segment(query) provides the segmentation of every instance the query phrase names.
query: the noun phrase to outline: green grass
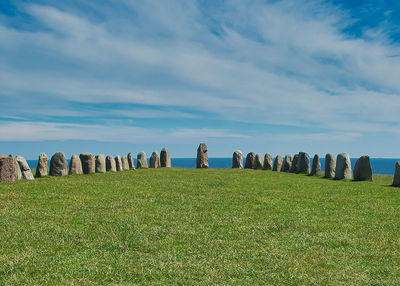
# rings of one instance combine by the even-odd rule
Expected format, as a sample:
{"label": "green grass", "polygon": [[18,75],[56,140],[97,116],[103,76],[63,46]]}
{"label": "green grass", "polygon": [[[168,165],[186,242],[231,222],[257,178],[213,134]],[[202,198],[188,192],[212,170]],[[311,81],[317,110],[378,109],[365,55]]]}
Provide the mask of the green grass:
{"label": "green grass", "polygon": [[129,171],[114,173],[45,178],[8,184],[0,184],[0,285],[86,284],[197,285],[400,285],[400,189],[389,187],[392,176],[375,176],[375,182],[337,181],[315,177],[267,171],[219,169],[202,170],[173,168]]}

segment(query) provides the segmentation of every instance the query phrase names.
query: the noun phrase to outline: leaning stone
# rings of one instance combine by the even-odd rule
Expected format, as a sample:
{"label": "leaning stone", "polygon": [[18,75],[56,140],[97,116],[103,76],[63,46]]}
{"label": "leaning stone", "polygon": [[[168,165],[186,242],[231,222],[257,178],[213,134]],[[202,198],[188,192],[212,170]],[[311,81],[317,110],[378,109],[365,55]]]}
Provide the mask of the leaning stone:
{"label": "leaning stone", "polygon": [[122,165],[123,170],[129,170],[129,164],[128,159],[126,155],[124,155],[121,157]]}
{"label": "leaning stone", "polygon": [[232,168],[238,168],[242,169],[243,167],[243,155],[241,151],[240,150],[236,150],[233,154],[232,159]]}
{"label": "leaning stone", "polygon": [[355,165],[353,174],[354,178],[354,180],[359,181],[372,181],[373,179],[372,174],[372,170],[370,162],[370,159],[368,155],[363,155],[357,160]]}
{"label": "leaning stone", "polygon": [[205,143],[201,143],[198,148],[197,151],[196,168],[209,168],[208,155],[207,145]]}
{"label": "leaning stone", "polygon": [[104,154],[100,154],[96,156],[95,161],[95,172],[98,173],[105,173],[106,171],[106,163],[105,156]]}
{"label": "leaning stone", "polygon": [[335,176],[336,163],[336,159],[333,154],[327,153],[325,157],[325,178],[334,178]]}
{"label": "leaning stone", "polygon": [[47,176],[49,172],[49,163],[47,155],[45,153],[41,153],[39,156],[38,163],[36,168],[36,172],[35,177],[37,177],[38,178]]}
{"label": "leaning stone", "polygon": [[106,171],[112,172],[116,172],[116,164],[115,160],[112,156],[108,155],[106,158]]}
{"label": "leaning stone", "polygon": [[282,157],[279,155],[277,155],[274,161],[273,170],[273,171],[277,171],[280,172],[282,167]]}
{"label": "leaning stone", "polygon": [[76,155],[72,155],[69,165],[69,174],[72,175],[79,174],[83,174],[81,159]]}
{"label": "leaning stone", "polygon": [[118,154],[115,158],[116,167],[116,171],[123,171],[123,166],[121,157]]}
{"label": "leaning stone", "polygon": [[134,159],[132,153],[128,153],[127,157],[128,161],[129,168],[131,169],[135,169]]}
{"label": "leaning stone", "polygon": [[297,154],[295,154],[293,158],[291,167],[289,171],[289,172],[293,173],[296,173],[297,172],[298,164],[299,155]]}
{"label": "leaning stone", "polygon": [[18,164],[21,171],[22,177],[23,179],[30,180],[34,180],[34,178],[31,170],[26,160],[21,156],[16,156],[16,158],[15,158]]}
{"label": "leaning stone", "polygon": [[310,172],[310,157],[307,153],[303,152],[299,152],[299,154],[297,166],[297,173],[302,173],[309,174]]}
{"label": "leaning stone", "polygon": [[264,161],[263,168],[265,170],[272,170],[273,166],[273,158],[271,154],[267,153],[266,153],[264,157]]}
{"label": "leaning stone", "polygon": [[161,167],[159,154],[157,152],[153,152],[151,156],[149,162],[150,160],[149,164],[150,162],[150,168],[159,168]]}
{"label": "leaning stone", "polygon": [[400,161],[397,161],[395,165],[395,171],[393,179],[393,182],[392,186],[394,186],[399,187],[400,185]]}
{"label": "leaning stone", "polygon": [[255,159],[255,163],[254,168],[257,169],[263,169],[264,159],[260,154],[256,154]]}
{"label": "leaning stone", "polygon": [[56,152],[52,157],[50,161],[50,176],[64,176],[68,174],[68,163],[65,156],[63,152]]}
{"label": "leaning stone", "polygon": [[21,180],[23,178],[22,175],[21,169],[18,162],[17,162],[16,158],[14,158],[17,170],[17,180]]}
{"label": "leaning stone", "polygon": [[247,154],[245,164],[245,169],[254,169],[255,167],[255,158],[256,156],[254,152],[251,152]]}
{"label": "leaning stone", "polygon": [[285,155],[285,157],[283,161],[281,171],[284,172],[289,172],[291,168],[292,164],[292,159],[291,155]]}
{"label": "leaning stone", "polygon": [[140,152],[137,156],[137,166],[138,170],[140,168],[148,168],[148,166],[146,154],[145,152]]}
{"label": "leaning stone", "polygon": [[165,167],[170,168],[171,166],[171,159],[169,150],[165,148],[164,147],[161,151],[160,155],[160,159],[161,167]]}
{"label": "leaning stone", "polygon": [[88,174],[95,173],[95,157],[93,154],[89,153],[83,153],[78,157],[80,157],[82,165],[82,169],[84,174]]}
{"label": "leaning stone", "polygon": [[7,156],[3,155],[1,156],[0,157],[0,182],[15,182],[18,178],[17,179],[18,174],[17,169],[19,169],[16,163],[16,161],[14,157],[10,155],[11,156]]}
{"label": "leaning stone", "polygon": [[339,153],[341,154],[337,155],[336,164],[335,175],[335,179],[351,179],[352,175],[351,164],[349,156],[347,153]]}
{"label": "leaning stone", "polygon": [[313,176],[319,176],[321,172],[321,164],[319,156],[316,153],[313,159],[312,166],[312,167],[310,175]]}

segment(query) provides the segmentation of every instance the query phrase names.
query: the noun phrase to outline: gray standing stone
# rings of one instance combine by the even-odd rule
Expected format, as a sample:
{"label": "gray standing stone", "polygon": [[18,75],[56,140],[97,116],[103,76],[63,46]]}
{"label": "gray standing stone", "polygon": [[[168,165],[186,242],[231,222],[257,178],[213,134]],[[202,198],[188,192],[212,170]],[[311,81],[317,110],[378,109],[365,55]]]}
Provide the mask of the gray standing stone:
{"label": "gray standing stone", "polygon": [[299,155],[297,154],[296,153],[293,157],[292,164],[290,169],[289,172],[294,173],[296,173],[297,172],[298,164]]}
{"label": "gray standing stone", "polygon": [[262,155],[258,154],[256,154],[255,159],[255,164],[254,168],[257,169],[263,169],[264,161],[264,157],[263,159]]}
{"label": "gray standing stone", "polygon": [[105,156],[104,154],[100,154],[96,156],[95,161],[95,172],[98,173],[105,173],[106,171],[106,161]]}
{"label": "gray standing stone", "polygon": [[373,179],[372,174],[372,170],[370,162],[370,159],[368,155],[363,155],[357,160],[355,165],[353,174],[354,178],[354,180],[359,181],[372,181]]}
{"label": "gray standing stone", "polygon": [[297,166],[297,173],[302,173],[309,174],[310,172],[310,157],[307,153],[303,152],[299,152],[299,154]]}
{"label": "gray standing stone", "polygon": [[123,166],[121,157],[118,154],[115,158],[116,167],[116,171],[123,171]]}
{"label": "gray standing stone", "polygon": [[325,178],[333,178],[335,177],[336,163],[336,159],[333,154],[327,153],[325,157]]}
{"label": "gray standing stone", "polygon": [[145,152],[140,152],[137,156],[137,166],[138,170],[140,168],[148,168],[148,166],[146,154]]}
{"label": "gray standing stone", "polygon": [[312,166],[312,167],[310,175],[313,176],[319,176],[321,172],[321,164],[319,156],[316,153],[313,159]]}
{"label": "gray standing stone", "polygon": [[70,160],[69,167],[69,174],[72,175],[78,175],[83,174],[81,159],[76,155],[72,155]]}
{"label": "gray standing stone", "polygon": [[351,179],[352,175],[351,164],[349,156],[347,153],[339,153],[341,154],[337,155],[336,164],[335,175],[335,179]]}
{"label": "gray standing stone", "polygon": [[161,151],[160,155],[160,159],[161,167],[165,167],[170,168],[172,166],[171,163],[171,159],[169,150],[165,148],[164,147]]}
{"label": "gray standing stone", "polygon": [[282,157],[279,155],[277,155],[274,161],[273,170],[273,171],[277,171],[280,172],[282,167]]}
{"label": "gray standing stone", "polygon": [[266,170],[272,170],[273,166],[273,158],[271,154],[267,153],[266,153],[264,157],[264,162],[263,169]]}
{"label": "gray standing stone", "polygon": [[10,155],[10,156],[1,155],[0,158],[0,182],[15,182],[18,178],[17,166],[16,161],[14,157]]}
{"label": "gray standing stone", "polygon": [[84,174],[88,174],[95,173],[95,157],[93,154],[89,153],[83,153],[79,155],[82,165],[82,169]]}
{"label": "gray standing stone", "polygon": [[150,160],[149,164],[150,162],[150,168],[159,168],[161,167],[159,154],[157,152],[153,152],[151,156],[149,162]]}
{"label": "gray standing stone", "polygon": [[400,185],[400,161],[397,161],[395,165],[395,170],[393,179],[393,183],[392,186],[394,186],[399,187]]}
{"label": "gray standing stone", "polygon": [[129,164],[128,159],[126,155],[124,155],[121,157],[122,165],[123,170],[129,170]]}
{"label": "gray standing stone", "polygon": [[39,156],[38,163],[36,168],[36,172],[35,177],[37,177],[38,178],[47,176],[49,172],[49,163],[47,155],[45,153],[41,153]]}
{"label": "gray standing stone", "polygon": [[208,155],[207,145],[204,143],[200,143],[200,144],[197,150],[196,168],[209,168]]}
{"label": "gray standing stone", "polygon": [[64,176],[68,174],[68,163],[65,156],[63,152],[56,152],[52,157],[50,161],[50,176]]}
{"label": "gray standing stone", "polygon": [[34,178],[31,170],[28,164],[25,159],[21,156],[16,156],[16,158],[15,158],[21,171],[22,177],[23,179],[30,180],[34,180]]}
{"label": "gray standing stone", "polygon": [[112,156],[108,155],[106,158],[106,171],[112,172],[116,172],[116,164],[115,160]]}
{"label": "gray standing stone", "polygon": [[292,164],[292,156],[290,155],[285,155],[285,157],[283,161],[281,171],[284,172],[290,172],[290,171]]}
{"label": "gray standing stone", "polygon": [[135,169],[134,159],[132,153],[128,153],[127,157],[128,159],[129,168],[131,169]]}
{"label": "gray standing stone", "polygon": [[251,152],[247,154],[245,164],[245,169],[254,169],[255,167],[255,158],[256,156],[254,152]]}
{"label": "gray standing stone", "polygon": [[232,157],[232,168],[238,168],[242,169],[243,167],[243,155],[241,151],[239,150],[235,150]]}

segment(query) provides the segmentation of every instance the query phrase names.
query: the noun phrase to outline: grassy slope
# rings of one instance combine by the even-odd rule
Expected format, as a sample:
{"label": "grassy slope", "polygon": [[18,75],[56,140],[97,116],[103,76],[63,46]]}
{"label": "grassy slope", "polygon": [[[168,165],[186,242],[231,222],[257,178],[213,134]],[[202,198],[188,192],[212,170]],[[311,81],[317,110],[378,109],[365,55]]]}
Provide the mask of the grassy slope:
{"label": "grassy slope", "polygon": [[362,182],[340,181],[267,171],[216,169],[202,170],[173,168],[173,169],[140,170],[115,173],[70,176],[61,178],[48,177],[31,182],[21,181],[14,184],[0,184],[0,284],[104,284],[108,283],[137,284],[222,284],[226,285],[299,284],[365,284],[396,285],[400,283],[400,189],[389,187],[391,176],[377,176],[375,182]]}

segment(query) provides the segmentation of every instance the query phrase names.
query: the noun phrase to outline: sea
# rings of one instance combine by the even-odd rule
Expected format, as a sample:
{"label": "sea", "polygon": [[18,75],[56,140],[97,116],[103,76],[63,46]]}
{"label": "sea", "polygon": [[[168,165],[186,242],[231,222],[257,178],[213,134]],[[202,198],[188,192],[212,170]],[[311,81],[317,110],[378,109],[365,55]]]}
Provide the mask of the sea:
{"label": "sea", "polygon": [[[394,173],[395,163],[400,160],[400,159],[388,158],[371,158],[370,160],[372,169],[374,174],[384,174],[393,175]],[[196,158],[171,158],[172,167],[192,168],[196,168]],[[209,168],[232,168],[232,158],[209,158]],[[31,168],[36,168],[38,160],[26,160]],[[352,169],[354,169],[355,162],[357,161],[357,158],[351,158]],[[322,171],[324,171],[324,158],[321,158]]]}

